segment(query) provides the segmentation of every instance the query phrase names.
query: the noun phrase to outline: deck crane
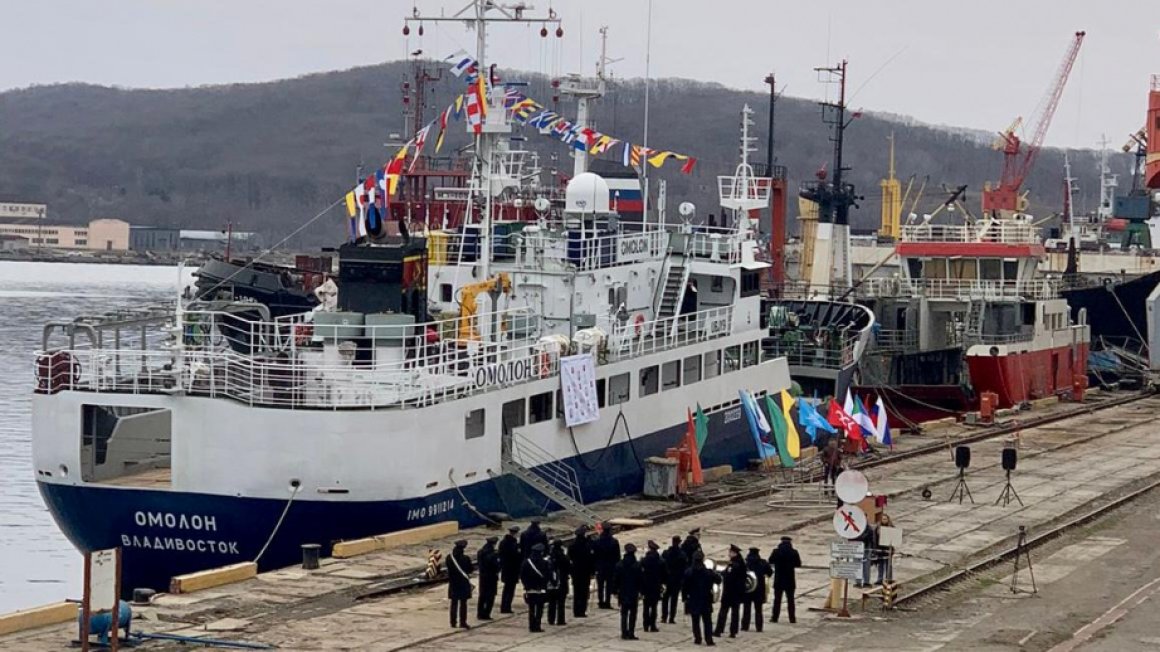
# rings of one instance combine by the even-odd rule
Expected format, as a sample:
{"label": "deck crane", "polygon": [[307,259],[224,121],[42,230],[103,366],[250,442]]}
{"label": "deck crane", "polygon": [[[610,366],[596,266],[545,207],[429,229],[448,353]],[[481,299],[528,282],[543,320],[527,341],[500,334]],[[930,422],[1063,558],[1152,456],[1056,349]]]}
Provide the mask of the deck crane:
{"label": "deck crane", "polygon": [[1037,110],[1038,116],[1031,139],[1025,146],[1016,133],[1022,121],[1018,118],[1000,135],[997,144],[1004,154],[1004,163],[1001,178],[997,186],[987,185],[983,191],[982,204],[984,213],[998,217],[1024,211],[1027,205],[1025,194],[1021,192],[1021,186],[1028,175],[1040,150],[1085,35],[1085,31],[1077,31],[1051,84]]}

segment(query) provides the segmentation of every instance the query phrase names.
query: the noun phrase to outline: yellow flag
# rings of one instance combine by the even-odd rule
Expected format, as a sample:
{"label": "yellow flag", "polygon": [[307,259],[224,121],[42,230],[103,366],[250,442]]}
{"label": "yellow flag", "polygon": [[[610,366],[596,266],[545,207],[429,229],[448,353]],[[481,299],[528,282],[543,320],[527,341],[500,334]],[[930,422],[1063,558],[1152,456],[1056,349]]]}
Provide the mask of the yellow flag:
{"label": "yellow flag", "polygon": [[357,207],[355,194],[352,190],[346,194],[345,199],[346,208],[348,213],[348,217],[354,217],[357,213]]}
{"label": "yellow flag", "polygon": [[794,403],[794,399],[789,394],[786,390],[781,390],[780,396],[782,409],[787,427],[786,441],[787,443],[787,451],[792,458],[797,459],[800,457],[801,451],[800,437],[790,413],[790,409]]}

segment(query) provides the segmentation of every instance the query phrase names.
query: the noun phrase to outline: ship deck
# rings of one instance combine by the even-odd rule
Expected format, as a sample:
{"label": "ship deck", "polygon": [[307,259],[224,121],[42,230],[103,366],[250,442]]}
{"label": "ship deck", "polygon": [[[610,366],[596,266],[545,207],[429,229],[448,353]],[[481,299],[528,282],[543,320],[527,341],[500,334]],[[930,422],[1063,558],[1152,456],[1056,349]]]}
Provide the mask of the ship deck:
{"label": "ship deck", "polygon": [[171,487],[172,479],[172,469],[167,467],[151,469],[107,480],[101,484],[114,486],[159,489],[167,489]]}
{"label": "ship deck", "polygon": [[[146,615],[137,628],[151,632],[268,644],[291,649],[378,649],[477,650],[500,649],[694,649],[685,619],[626,647],[617,638],[617,612],[590,608],[589,616],[543,634],[527,633],[523,602],[517,603],[515,616],[498,615],[493,623],[477,624],[470,606],[471,632],[447,628],[446,586],[416,584],[410,579],[422,572],[429,549],[450,550],[454,539],[467,539],[470,555],[495,531],[482,527],[437,539],[346,559],[324,559],[318,571],[288,568],[259,575],[255,579],[185,595],[160,595],[148,606],[133,609]],[[1160,460],[1160,440],[1148,436],[1160,398],[1152,397],[1092,413],[1092,405],[1048,404],[1037,407],[1035,415],[1066,414],[1066,419],[1022,430],[1019,442],[1023,455],[1013,480],[1027,506],[994,507],[990,501],[1004,486],[999,452],[1012,441],[999,436],[973,444],[976,460],[967,477],[978,504],[944,502],[958,475],[941,444],[936,452],[889,461],[865,471],[874,493],[889,496],[888,512],[907,537],[893,567],[896,582],[920,586],[949,567],[959,567],[979,551],[1008,542],[1020,524],[1035,532],[1075,511],[1086,509],[1156,476],[1153,464],[1123,464],[1123,459]],[[737,649],[765,649],[780,640],[818,641],[849,632],[818,610],[830,585],[828,563],[833,507],[827,500],[810,507],[773,507],[767,490],[699,511],[686,503],[626,498],[591,505],[603,517],[638,517],[640,527],[618,533],[620,543],[666,542],[697,527],[708,559],[724,560],[730,544],[759,547],[765,556],[780,535],[792,535],[806,565],[798,573],[798,624],[767,625],[765,634],[744,634],[730,645]],[[0,649],[58,649],[75,637],[75,622],[0,636]],[[900,454],[977,433],[977,428],[944,423],[924,436],[898,436],[893,451]],[[769,485],[769,476],[749,472],[701,487],[692,504]],[[543,520],[549,534],[568,535],[577,523],[570,515],[559,513]],[[850,585],[850,609],[857,611],[862,593]],[[894,625],[885,621],[875,624],[874,636]],[[937,497],[926,501],[919,492],[929,486]],[[817,494],[817,485],[803,484],[801,491]],[[865,615],[877,614],[877,601],[871,601]]]}

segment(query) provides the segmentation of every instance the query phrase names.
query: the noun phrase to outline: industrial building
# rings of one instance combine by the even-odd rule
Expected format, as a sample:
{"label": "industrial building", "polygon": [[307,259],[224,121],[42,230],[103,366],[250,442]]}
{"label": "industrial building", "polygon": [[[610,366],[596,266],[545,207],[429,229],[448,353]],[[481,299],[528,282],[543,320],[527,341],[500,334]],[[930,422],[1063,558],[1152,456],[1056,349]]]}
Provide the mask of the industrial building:
{"label": "industrial building", "polygon": [[127,222],[117,219],[102,218],[90,221],[87,226],[75,226],[44,224],[39,221],[15,223],[0,223],[0,236],[15,236],[23,239],[23,248],[46,248],[76,250],[122,251],[129,249],[129,236],[130,228]]}

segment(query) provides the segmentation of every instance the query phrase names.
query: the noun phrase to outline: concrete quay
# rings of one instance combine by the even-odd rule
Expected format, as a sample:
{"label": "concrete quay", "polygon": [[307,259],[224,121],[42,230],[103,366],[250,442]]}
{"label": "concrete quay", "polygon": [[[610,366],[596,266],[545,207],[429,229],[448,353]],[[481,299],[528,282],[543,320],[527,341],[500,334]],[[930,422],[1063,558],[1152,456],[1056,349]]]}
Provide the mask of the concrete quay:
{"label": "concrete quay", "polygon": [[[414,577],[432,547],[448,552],[454,539],[467,538],[471,554],[495,531],[478,527],[459,535],[341,560],[323,560],[320,570],[281,569],[235,584],[184,595],[159,595],[149,607],[138,607],[134,630],[269,644],[285,650],[650,650],[695,649],[686,619],[650,635],[638,631],[639,641],[620,641],[617,612],[589,609],[589,617],[539,634],[529,634],[521,604],[516,613],[466,631],[448,629],[446,585],[426,585],[394,592],[400,577]],[[922,584],[989,549],[1009,543],[1021,524],[1034,531],[1160,475],[1160,438],[1153,423],[1160,398],[1150,398],[1024,430],[1018,438],[1019,466],[1011,480],[1024,505],[994,506],[1005,480],[999,465],[1001,447],[1015,442],[1008,436],[972,444],[973,462],[966,480],[976,503],[947,502],[957,479],[950,448],[956,437],[977,431],[960,425],[897,442],[897,452],[945,440],[947,448],[866,469],[872,492],[889,496],[888,513],[905,534],[893,573],[904,589]],[[764,495],[617,534],[622,543],[667,542],[670,537],[700,526],[702,545],[710,559],[725,560],[729,545],[758,546],[765,556],[783,533],[792,535],[807,567],[799,572],[798,624],[767,622],[764,633],[746,632],[719,642],[722,648],[762,650],[834,649],[853,632],[889,631],[899,618],[871,601],[862,613],[858,594],[851,593],[852,621],[841,621],[819,610],[829,588],[828,551],[832,539],[832,505],[770,507],[771,495]],[[75,624],[63,624],[0,637],[0,650],[66,650],[75,635]],[[608,518],[640,516],[678,507],[678,503],[629,498],[596,504],[594,511]],[[769,479],[743,473],[702,490],[707,496],[737,490],[743,482],[769,485]],[[575,525],[567,515],[555,515],[543,522],[548,532],[569,533]],[[895,642],[890,649],[938,649],[949,642],[914,639],[912,647]],[[190,649],[174,643],[148,642],[139,647],[152,650]],[[1046,407],[1031,416],[1077,407],[1061,405]],[[474,605],[468,617],[474,623]]]}

